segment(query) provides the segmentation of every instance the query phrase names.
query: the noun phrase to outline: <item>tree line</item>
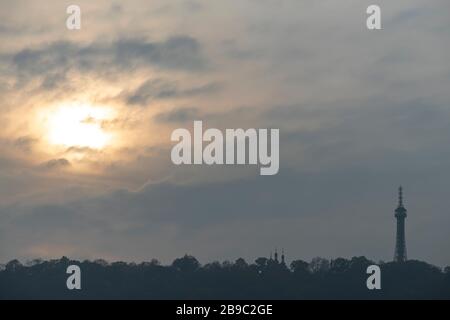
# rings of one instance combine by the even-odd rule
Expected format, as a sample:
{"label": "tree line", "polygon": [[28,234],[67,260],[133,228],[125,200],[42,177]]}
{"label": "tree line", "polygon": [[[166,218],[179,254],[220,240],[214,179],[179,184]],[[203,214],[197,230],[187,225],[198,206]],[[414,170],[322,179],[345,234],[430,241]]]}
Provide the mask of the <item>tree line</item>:
{"label": "tree line", "polygon": [[[156,260],[141,263],[109,262],[103,260],[87,261],[77,261],[66,258],[46,261],[38,260],[23,264],[16,259],[0,267],[0,299],[450,299],[450,266],[442,269],[424,262],[413,260],[402,263],[377,263],[381,270],[381,290],[368,290],[366,283],[368,276],[367,267],[376,263],[364,257],[342,258],[330,260],[322,258],[315,258],[311,261],[295,260],[288,265],[266,258],[258,258],[251,264],[240,258],[233,262],[214,262],[203,265],[193,256],[187,255],[174,260],[171,265],[162,265]],[[80,266],[82,286],[81,290],[68,290],[66,286],[67,267],[74,264]]]}

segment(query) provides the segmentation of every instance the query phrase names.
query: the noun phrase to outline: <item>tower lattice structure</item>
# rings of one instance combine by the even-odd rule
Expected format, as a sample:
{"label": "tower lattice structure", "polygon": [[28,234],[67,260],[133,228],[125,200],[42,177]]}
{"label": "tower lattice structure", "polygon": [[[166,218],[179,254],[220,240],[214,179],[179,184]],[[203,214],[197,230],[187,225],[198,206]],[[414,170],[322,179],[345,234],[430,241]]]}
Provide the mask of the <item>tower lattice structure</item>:
{"label": "tower lattice structure", "polygon": [[394,259],[395,262],[405,262],[407,259],[407,255],[405,235],[405,220],[407,216],[407,211],[403,204],[403,191],[401,185],[398,190],[398,205],[395,211],[395,217],[397,221],[396,240]]}

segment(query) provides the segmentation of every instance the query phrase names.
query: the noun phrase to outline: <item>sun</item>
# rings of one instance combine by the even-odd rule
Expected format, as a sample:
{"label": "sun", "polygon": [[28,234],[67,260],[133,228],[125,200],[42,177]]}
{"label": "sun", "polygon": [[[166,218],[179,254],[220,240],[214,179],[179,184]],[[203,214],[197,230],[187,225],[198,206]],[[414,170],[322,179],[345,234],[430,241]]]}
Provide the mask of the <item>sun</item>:
{"label": "sun", "polygon": [[52,111],[48,117],[48,139],[51,144],[56,145],[61,145],[67,147],[88,147],[94,149],[101,149],[108,145],[111,141],[111,135],[102,128],[102,123],[110,117],[110,109],[100,107],[96,107],[89,105],[80,105],[64,105],[59,107]]}

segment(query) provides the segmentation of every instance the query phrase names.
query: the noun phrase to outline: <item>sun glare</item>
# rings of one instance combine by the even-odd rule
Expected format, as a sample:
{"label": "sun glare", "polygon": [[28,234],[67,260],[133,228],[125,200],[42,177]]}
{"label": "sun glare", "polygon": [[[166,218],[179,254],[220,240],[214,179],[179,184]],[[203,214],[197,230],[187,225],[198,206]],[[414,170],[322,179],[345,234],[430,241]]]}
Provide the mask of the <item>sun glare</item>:
{"label": "sun glare", "polygon": [[102,122],[109,118],[109,110],[105,108],[95,107],[87,105],[75,105],[73,106],[63,106],[56,109],[48,118],[48,136],[50,144],[61,145],[69,147],[75,146],[80,147],[87,147],[95,149],[100,149],[105,147],[110,141],[111,135],[102,128]]}

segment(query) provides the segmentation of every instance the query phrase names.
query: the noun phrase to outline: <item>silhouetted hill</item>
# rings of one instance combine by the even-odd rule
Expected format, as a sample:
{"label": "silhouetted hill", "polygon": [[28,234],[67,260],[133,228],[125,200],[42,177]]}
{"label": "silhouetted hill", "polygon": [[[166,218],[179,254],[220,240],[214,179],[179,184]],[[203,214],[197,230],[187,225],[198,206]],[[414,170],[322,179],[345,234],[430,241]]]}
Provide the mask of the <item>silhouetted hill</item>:
{"label": "silhouetted hill", "polygon": [[[295,260],[289,266],[264,258],[258,258],[253,264],[249,264],[243,259],[239,259],[234,262],[213,262],[202,266],[193,256],[185,256],[176,260],[169,266],[162,266],[155,260],[138,264],[121,262],[108,263],[102,260],[77,262],[64,257],[58,260],[44,261],[34,261],[25,265],[16,260],[9,262],[0,269],[0,299],[7,299],[353,299],[450,299],[450,266],[443,271],[438,268],[424,262],[410,261],[403,263],[384,263],[380,265],[382,272],[382,290],[368,290],[366,286],[367,275],[366,270],[368,265],[375,264],[364,257],[355,257],[349,260],[340,258],[331,261],[317,257],[309,263],[301,260]],[[67,274],[65,269],[72,264],[80,265],[82,275],[82,289],[70,291],[66,287]]]}

